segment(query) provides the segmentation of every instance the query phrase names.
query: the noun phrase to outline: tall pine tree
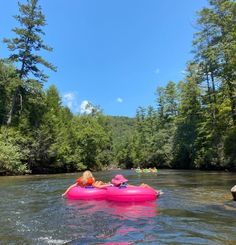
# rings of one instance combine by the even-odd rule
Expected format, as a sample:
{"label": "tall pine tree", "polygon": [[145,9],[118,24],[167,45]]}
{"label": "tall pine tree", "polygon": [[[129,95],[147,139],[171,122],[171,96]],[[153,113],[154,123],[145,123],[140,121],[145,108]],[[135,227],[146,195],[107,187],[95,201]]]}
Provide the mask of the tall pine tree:
{"label": "tall pine tree", "polygon": [[31,74],[38,82],[43,82],[47,80],[48,76],[42,71],[40,67],[41,65],[55,71],[56,69],[54,66],[45,60],[39,55],[39,51],[43,50],[50,51],[53,49],[44,44],[41,36],[45,34],[42,29],[46,24],[45,17],[42,12],[41,7],[38,3],[38,0],[27,0],[27,3],[25,4],[18,3],[19,7],[20,14],[15,16],[15,19],[20,23],[20,27],[13,28],[13,31],[16,35],[16,37],[9,39],[4,39],[4,42],[7,43],[9,50],[11,53],[8,59],[17,65],[17,71],[20,79],[24,81],[21,86],[18,86],[15,91],[12,99],[9,113],[7,121],[7,125],[11,123],[13,114],[19,112],[22,108],[22,102],[23,94],[29,90],[32,91],[31,84],[28,79]]}

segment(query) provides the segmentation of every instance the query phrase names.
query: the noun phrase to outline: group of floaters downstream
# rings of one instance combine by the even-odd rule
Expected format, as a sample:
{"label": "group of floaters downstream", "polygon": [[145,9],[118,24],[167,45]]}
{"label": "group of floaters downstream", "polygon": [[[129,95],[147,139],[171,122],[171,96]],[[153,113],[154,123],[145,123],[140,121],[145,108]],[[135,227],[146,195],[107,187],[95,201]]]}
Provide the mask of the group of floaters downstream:
{"label": "group of floaters downstream", "polygon": [[71,200],[103,200],[127,202],[147,201],[151,201],[156,199],[160,195],[164,193],[162,191],[158,191],[154,189],[148,185],[143,183],[139,186],[136,186],[128,184],[128,180],[121,174],[116,175],[109,183],[105,183],[101,181],[96,181],[91,171],[87,170],[88,171],[83,172],[82,176],[77,179],[75,184],[72,185],[61,195]]}
{"label": "group of floaters downstream", "polygon": [[157,173],[158,171],[156,167],[152,168],[143,168],[137,167],[139,168],[134,169],[136,173]]}

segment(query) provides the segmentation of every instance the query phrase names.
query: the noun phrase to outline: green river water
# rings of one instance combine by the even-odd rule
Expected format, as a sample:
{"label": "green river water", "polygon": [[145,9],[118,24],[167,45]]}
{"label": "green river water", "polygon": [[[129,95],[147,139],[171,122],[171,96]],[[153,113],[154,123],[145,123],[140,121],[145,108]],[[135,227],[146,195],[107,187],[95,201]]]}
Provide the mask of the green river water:
{"label": "green river water", "polygon": [[66,188],[73,183],[80,174],[43,175],[8,177],[0,177],[0,244],[97,244],[114,244],[118,245],[139,244],[219,244],[232,245],[236,244],[236,202],[232,201],[230,190],[232,186],[236,185],[236,173],[220,172],[192,171],[162,170],[155,174],[138,174],[131,170],[116,170],[116,171],[94,172],[95,177],[104,181],[109,181],[116,174],[122,174],[129,179],[130,184],[138,185],[144,182],[157,189],[161,189],[165,193],[155,201],[143,203],[119,203],[104,201],[69,201],[61,197]]}

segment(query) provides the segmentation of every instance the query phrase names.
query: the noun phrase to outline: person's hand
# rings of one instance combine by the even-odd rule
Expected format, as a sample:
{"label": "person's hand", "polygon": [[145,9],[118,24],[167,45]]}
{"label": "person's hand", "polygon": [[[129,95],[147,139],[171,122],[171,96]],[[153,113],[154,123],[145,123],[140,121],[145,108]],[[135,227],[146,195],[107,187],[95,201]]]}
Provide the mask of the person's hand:
{"label": "person's hand", "polygon": [[159,190],[158,192],[157,190],[158,196],[164,195],[163,194],[165,193],[161,190]]}

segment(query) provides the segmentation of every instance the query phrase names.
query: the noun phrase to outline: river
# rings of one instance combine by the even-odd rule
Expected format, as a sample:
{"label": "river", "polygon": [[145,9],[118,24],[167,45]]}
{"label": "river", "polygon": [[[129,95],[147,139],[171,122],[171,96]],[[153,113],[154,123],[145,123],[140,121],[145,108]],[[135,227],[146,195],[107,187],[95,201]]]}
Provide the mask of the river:
{"label": "river", "polygon": [[230,188],[236,184],[236,173],[220,172],[192,171],[161,170],[156,174],[137,174],[131,170],[95,172],[95,178],[109,181],[117,173],[123,174],[131,184],[137,185],[143,182],[148,184],[157,189],[161,189],[165,193],[155,201],[143,203],[118,203],[103,201],[68,201],[60,196],[68,186],[74,182],[79,174],[42,175],[7,177],[0,177],[0,217],[1,221],[0,232],[0,244],[53,244],[66,244],[70,245],[81,244],[118,244],[122,245],[135,244],[216,244],[232,245],[236,243],[236,202],[232,201]]}

